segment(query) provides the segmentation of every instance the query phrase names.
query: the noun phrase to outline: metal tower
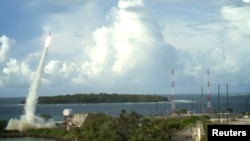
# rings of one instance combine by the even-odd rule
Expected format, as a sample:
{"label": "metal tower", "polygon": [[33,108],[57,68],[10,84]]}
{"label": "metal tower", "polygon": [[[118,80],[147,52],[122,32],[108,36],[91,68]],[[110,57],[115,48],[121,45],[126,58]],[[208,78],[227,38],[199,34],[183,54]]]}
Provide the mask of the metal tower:
{"label": "metal tower", "polygon": [[171,110],[172,114],[175,114],[176,110],[175,112],[175,100],[174,87],[174,71],[172,68],[172,74],[171,72],[172,76],[172,91],[171,104]]}
{"label": "metal tower", "polygon": [[203,86],[201,86],[201,111],[203,115],[204,113],[204,97],[203,90]]}
{"label": "metal tower", "polygon": [[210,82],[209,77],[210,73],[208,68],[207,73],[208,78],[207,85],[208,96],[207,99],[207,111],[209,115],[211,112],[211,102],[210,89]]}

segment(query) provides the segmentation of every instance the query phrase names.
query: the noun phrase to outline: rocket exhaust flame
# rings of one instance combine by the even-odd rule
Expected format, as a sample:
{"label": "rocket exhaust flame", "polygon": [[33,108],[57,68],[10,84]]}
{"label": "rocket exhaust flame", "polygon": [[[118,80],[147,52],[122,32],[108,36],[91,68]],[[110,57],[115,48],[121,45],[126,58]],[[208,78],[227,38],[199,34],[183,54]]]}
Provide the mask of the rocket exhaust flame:
{"label": "rocket exhaust flame", "polygon": [[42,118],[36,116],[35,114],[36,106],[38,99],[38,97],[37,92],[40,85],[42,75],[44,67],[45,61],[47,54],[48,48],[50,41],[50,32],[48,37],[47,35],[47,37],[45,42],[45,46],[42,53],[34,78],[29,90],[28,97],[27,95],[26,102],[24,108],[25,112],[24,115],[22,115],[20,120],[14,119],[10,119],[6,128],[8,130],[16,130],[23,131],[32,128],[51,128],[55,126],[55,123],[52,121],[45,122]]}

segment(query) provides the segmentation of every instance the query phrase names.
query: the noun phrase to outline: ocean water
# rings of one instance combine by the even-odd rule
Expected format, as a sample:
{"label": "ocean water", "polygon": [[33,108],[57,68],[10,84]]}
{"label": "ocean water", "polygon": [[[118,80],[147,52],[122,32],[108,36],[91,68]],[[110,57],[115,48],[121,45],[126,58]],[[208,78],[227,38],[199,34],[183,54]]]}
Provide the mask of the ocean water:
{"label": "ocean water", "polygon": [[[55,121],[63,121],[63,110],[67,108],[71,108],[74,113],[103,113],[108,114],[115,117],[119,115],[121,110],[124,109],[128,112],[133,111],[145,116],[162,115],[166,115],[170,114],[171,106],[171,102],[142,102],[138,103],[108,103],[88,104],[84,103],[80,104],[46,104],[42,105],[38,104],[36,108],[36,115],[45,114],[51,115]],[[207,112],[207,95],[204,95],[204,100],[202,100],[202,96],[200,94],[180,95],[175,95],[176,100],[175,104],[176,106],[176,110],[184,108],[191,111],[195,111],[197,113]],[[8,120],[12,118],[20,118],[24,111],[24,105],[19,103],[26,98],[0,98],[0,120]],[[229,94],[228,99],[228,107],[232,108],[233,112],[237,114],[244,112],[250,108],[250,94],[246,94],[242,93],[243,94]],[[221,94],[219,98],[220,108],[220,112],[225,112],[226,110],[227,97],[226,94]],[[218,96],[215,94],[211,94],[212,111],[218,111]],[[166,96],[170,99],[172,96]]]}

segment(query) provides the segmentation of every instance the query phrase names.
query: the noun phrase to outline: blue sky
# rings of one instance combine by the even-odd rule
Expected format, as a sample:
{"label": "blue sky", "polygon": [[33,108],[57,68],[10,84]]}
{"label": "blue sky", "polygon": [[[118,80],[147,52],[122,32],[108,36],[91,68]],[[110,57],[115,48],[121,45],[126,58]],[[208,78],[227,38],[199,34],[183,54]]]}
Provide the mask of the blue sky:
{"label": "blue sky", "polygon": [[175,93],[200,93],[200,86],[205,87],[207,92],[206,84],[208,80],[207,69],[210,70],[209,80],[211,84],[210,91],[217,94],[217,84],[221,85],[222,92],[228,82],[230,92],[249,92],[250,88],[249,57],[250,50],[249,46],[250,24],[250,3],[246,0],[204,0],[200,1],[194,0],[112,0],[105,1],[101,0],[62,0],[58,1],[42,0],[32,0],[12,1],[3,1],[0,7],[0,97],[19,97],[26,96],[40,58],[47,34],[51,31],[52,37],[42,79],[39,95],[51,95],[81,93],[133,93],[156,94],[171,94],[172,90],[171,85],[172,78],[171,73],[172,68],[174,69]]}

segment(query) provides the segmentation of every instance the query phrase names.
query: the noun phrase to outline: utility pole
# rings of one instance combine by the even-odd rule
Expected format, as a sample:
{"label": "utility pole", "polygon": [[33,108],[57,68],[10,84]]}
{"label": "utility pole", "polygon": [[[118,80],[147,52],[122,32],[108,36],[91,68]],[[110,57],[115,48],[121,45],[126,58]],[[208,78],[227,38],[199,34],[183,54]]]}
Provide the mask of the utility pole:
{"label": "utility pole", "polygon": [[220,84],[218,84],[218,118],[220,124]]}
{"label": "utility pole", "polygon": [[158,113],[158,104],[157,106],[158,99],[156,95],[155,94],[156,102],[155,108],[156,110],[156,117]]}
{"label": "utility pole", "polygon": [[175,80],[174,82],[175,79],[174,74],[174,70],[173,68],[171,73],[172,77],[172,93],[171,104],[171,108],[172,112],[171,110],[172,114],[172,115],[176,114],[175,107],[175,94],[174,89],[175,85],[174,87]]}
{"label": "utility pole", "polygon": [[207,100],[207,106],[208,114],[211,114],[211,102],[210,89],[210,82],[209,78],[210,72],[208,68],[207,73],[208,78],[207,85],[207,89],[208,93]]}
{"label": "utility pole", "polygon": [[248,108],[248,100],[246,96],[246,114],[248,115],[249,114],[248,111],[249,111]]}
{"label": "utility pole", "polygon": [[194,113],[193,104],[193,100],[192,98],[191,111],[192,109],[191,113],[193,114]]}
{"label": "utility pole", "polygon": [[229,113],[228,104],[228,82],[226,85],[227,97],[227,125],[228,123],[228,117]]}
{"label": "utility pole", "polygon": [[201,109],[203,115],[204,113],[204,99],[203,90],[203,86],[201,86],[201,97],[202,101],[201,105],[202,111]]}

